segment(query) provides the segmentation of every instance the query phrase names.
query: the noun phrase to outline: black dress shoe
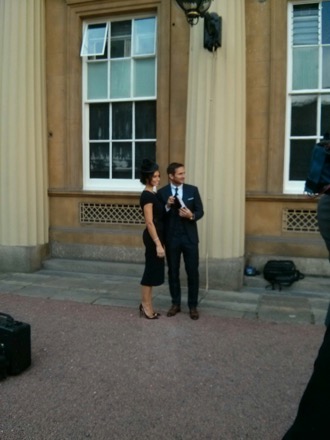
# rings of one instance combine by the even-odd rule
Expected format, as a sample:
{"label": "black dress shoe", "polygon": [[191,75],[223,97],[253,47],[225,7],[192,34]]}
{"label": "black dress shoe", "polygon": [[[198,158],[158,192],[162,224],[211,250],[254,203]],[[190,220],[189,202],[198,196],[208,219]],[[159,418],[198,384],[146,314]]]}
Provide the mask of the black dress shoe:
{"label": "black dress shoe", "polygon": [[175,316],[177,313],[181,312],[181,308],[180,305],[172,305],[168,312],[167,311],[167,316],[170,317]]}
{"label": "black dress shoe", "polygon": [[190,315],[191,319],[195,320],[199,319],[199,313],[196,308],[191,308],[190,311]]}

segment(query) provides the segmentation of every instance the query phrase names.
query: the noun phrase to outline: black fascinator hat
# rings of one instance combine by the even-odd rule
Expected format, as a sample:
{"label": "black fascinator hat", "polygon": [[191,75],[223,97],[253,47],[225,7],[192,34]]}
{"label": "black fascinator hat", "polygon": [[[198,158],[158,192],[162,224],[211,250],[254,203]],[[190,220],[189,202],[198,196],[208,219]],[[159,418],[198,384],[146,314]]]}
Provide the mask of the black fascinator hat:
{"label": "black fascinator hat", "polygon": [[330,138],[329,129],[323,136],[323,140],[321,140],[319,144],[323,146],[327,146],[327,148],[330,144]]}
{"label": "black fascinator hat", "polygon": [[158,164],[154,161],[147,159],[143,159],[140,170],[141,176],[140,180],[142,184],[146,184],[149,179],[151,178],[154,173],[154,172],[159,170],[159,168]]}
{"label": "black fascinator hat", "polygon": [[141,172],[146,173],[153,173],[159,169],[159,168],[158,164],[154,161],[147,159],[143,159],[141,166]]}

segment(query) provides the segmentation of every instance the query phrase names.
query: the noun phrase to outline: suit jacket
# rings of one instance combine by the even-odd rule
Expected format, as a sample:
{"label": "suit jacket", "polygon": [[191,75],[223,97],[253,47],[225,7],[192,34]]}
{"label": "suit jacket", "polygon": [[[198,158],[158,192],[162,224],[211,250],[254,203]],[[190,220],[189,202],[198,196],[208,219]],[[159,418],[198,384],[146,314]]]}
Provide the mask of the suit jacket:
{"label": "suit jacket", "polygon": [[[191,242],[195,244],[199,242],[197,226],[196,222],[203,217],[204,213],[202,201],[197,187],[189,184],[183,184],[182,199],[186,206],[194,215],[194,220],[182,218],[183,226]],[[171,209],[165,213],[165,240],[169,240],[172,235],[171,231],[175,226],[173,209]],[[169,184],[158,190],[157,195],[162,204],[165,206],[169,197],[172,195],[171,185]]]}

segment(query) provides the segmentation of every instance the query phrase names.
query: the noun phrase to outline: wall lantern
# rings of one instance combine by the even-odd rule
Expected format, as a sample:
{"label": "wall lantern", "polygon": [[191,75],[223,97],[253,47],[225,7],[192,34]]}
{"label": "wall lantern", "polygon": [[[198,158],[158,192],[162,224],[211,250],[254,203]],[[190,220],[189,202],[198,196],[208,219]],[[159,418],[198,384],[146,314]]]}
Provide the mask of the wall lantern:
{"label": "wall lantern", "polygon": [[185,12],[186,18],[188,23],[192,26],[197,24],[200,18],[204,18],[204,48],[205,48],[212,52],[216,50],[219,47],[221,47],[221,39],[222,21],[218,14],[213,12],[209,13],[207,12],[210,7],[213,0],[175,0],[181,9]]}

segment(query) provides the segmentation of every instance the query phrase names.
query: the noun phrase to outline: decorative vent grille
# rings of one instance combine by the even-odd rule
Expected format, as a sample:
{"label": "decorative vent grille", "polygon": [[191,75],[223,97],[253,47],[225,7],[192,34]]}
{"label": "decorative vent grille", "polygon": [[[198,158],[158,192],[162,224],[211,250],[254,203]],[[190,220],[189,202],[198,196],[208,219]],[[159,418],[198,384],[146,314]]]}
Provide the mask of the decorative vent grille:
{"label": "decorative vent grille", "polygon": [[308,232],[313,233],[319,232],[318,223],[317,221],[316,210],[302,210],[288,209],[284,209],[282,219],[282,230],[285,232],[299,232],[304,233]]}
{"label": "decorative vent grille", "polygon": [[139,205],[108,204],[88,203],[80,203],[80,223],[97,224],[132,224],[137,225],[144,224],[144,220],[141,209]]}

